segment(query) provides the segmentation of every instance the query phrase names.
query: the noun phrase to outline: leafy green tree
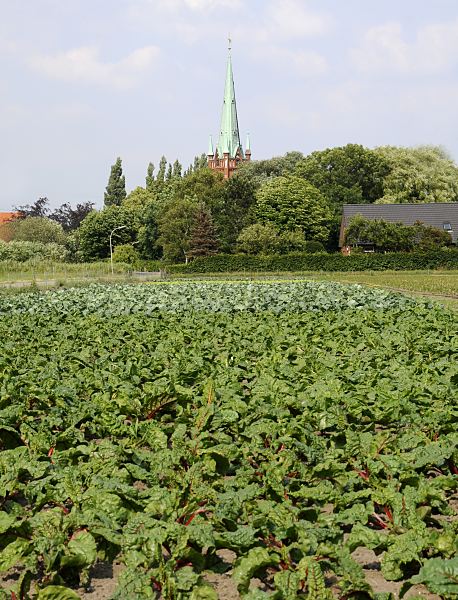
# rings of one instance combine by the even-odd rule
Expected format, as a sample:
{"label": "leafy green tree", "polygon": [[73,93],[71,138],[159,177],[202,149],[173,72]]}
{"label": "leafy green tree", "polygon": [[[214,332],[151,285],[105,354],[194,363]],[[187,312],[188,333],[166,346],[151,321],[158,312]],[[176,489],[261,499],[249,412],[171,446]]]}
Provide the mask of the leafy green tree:
{"label": "leafy green tree", "polygon": [[253,179],[259,184],[270,178],[284,175],[293,174],[298,164],[304,159],[304,155],[300,152],[292,151],[280,157],[274,157],[270,159],[246,162],[241,164],[238,169],[238,171]]}
{"label": "leafy green tree", "polygon": [[25,241],[47,243],[65,244],[66,238],[63,228],[60,224],[46,217],[36,217],[30,216],[23,219],[16,219],[8,224],[12,234],[12,239],[16,241]]}
{"label": "leafy green tree", "polygon": [[182,167],[181,163],[177,160],[176,159],[173,165],[172,176],[175,178],[181,178],[182,176]]}
{"label": "leafy green tree", "polygon": [[140,257],[138,252],[135,247],[131,244],[122,244],[115,247],[113,253],[113,261],[119,263],[124,263],[130,265],[134,268],[138,266],[140,262]]}
{"label": "leafy green tree", "polygon": [[275,227],[270,224],[263,225],[258,222],[247,227],[241,231],[237,239],[237,250],[242,253],[255,255],[260,254],[268,255],[271,254],[286,254],[296,252],[304,252],[308,251],[307,244],[317,244],[313,251],[324,250],[323,246],[318,242],[306,242],[303,234],[300,230],[294,231],[288,231],[279,232]]}
{"label": "leafy green tree", "polygon": [[383,192],[380,196],[379,203],[395,203],[450,202],[458,201],[458,167],[441,147],[425,146],[414,148],[393,147],[388,146],[377,148],[374,152],[389,165],[389,171],[384,178],[383,185]]}
{"label": "leafy green tree", "polygon": [[243,229],[238,236],[237,241],[237,251],[246,254],[253,255],[262,254],[267,255],[276,253],[278,246],[278,231],[272,224],[265,224],[255,223]]}
{"label": "leafy green tree", "polygon": [[415,247],[423,251],[436,250],[445,247],[451,246],[453,243],[451,236],[447,231],[430,226],[428,226],[420,222],[413,224],[415,241]]}
{"label": "leafy green tree", "polygon": [[159,234],[158,243],[162,248],[164,259],[168,262],[184,262],[187,258],[187,256],[192,229],[194,224],[199,202],[194,198],[186,197],[182,199],[175,199],[170,202],[160,214],[158,218],[158,228]]}
{"label": "leafy green tree", "polygon": [[296,174],[306,180],[321,191],[333,208],[339,210],[343,204],[372,203],[382,197],[384,179],[390,171],[388,163],[381,154],[356,144],[349,144],[343,147],[339,147],[313,152],[296,166]]}
{"label": "leafy green tree", "polygon": [[120,157],[118,157],[114,165],[112,165],[110,175],[104,196],[104,202],[105,206],[120,206],[126,196],[125,177],[122,171],[122,161]]}
{"label": "leafy green tree", "polygon": [[213,214],[213,209],[220,203],[224,193],[224,180],[222,175],[210,169],[201,169],[178,181],[174,190],[174,199],[183,199],[187,197],[196,198],[198,202],[204,202],[210,209]]}
{"label": "leafy green tree", "polygon": [[128,208],[137,213],[140,219],[142,214],[150,203],[155,201],[157,197],[157,193],[156,190],[151,190],[143,188],[138,186],[128,194],[122,205],[123,207]]}
{"label": "leafy green tree", "polygon": [[392,223],[381,219],[369,220],[360,215],[356,215],[350,221],[345,233],[345,243],[352,246],[365,245],[373,245],[377,251],[410,251],[415,249],[424,250],[432,250],[451,245],[452,241],[450,235],[446,232],[419,222],[412,226],[405,225],[401,223]]}
{"label": "leafy green tree", "polygon": [[218,240],[212,216],[210,211],[202,201],[197,206],[194,216],[194,222],[191,229],[187,257],[209,256],[218,253]]}
{"label": "leafy green tree", "polygon": [[313,186],[303,179],[295,176],[281,176],[270,180],[263,184],[257,192],[257,199],[255,209],[255,214],[258,221],[265,224],[269,223],[275,226],[280,231],[302,231],[306,239],[324,242],[328,239],[331,212],[324,196]]}
{"label": "leafy green tree", "polygon": [[128,208],[115,206],[111,206],[99,211],[93,211],[84,219],[77,233],[78,249],[81,256],[84,260],[94,260],[106,258],[110,255],[110,248],[109,243],[110,233],[117,227],[124,226],[124,229],[118,229],[113,235],[113,245],[125,244],[135,241],[140,225],[135,212]]}
{"label": "leafy green tree", "polygon": [[142,258],[149,260],[159,259],[162,255],[162,248],[158,242],[159,234],[159,229],[158,220],[162,210],[156,202],[152,202],[148,204],[143,212],[142,219],[142,223],[139,229],[138,236],[138,249]]}
{"label": "leafy green tree", "polygon": [[[301,231],[298,230],[294,231],[285,231],[279,234],[278,238],[277,251],[280,254],[286,254],[296,252],[303,252],[307,251],[307,242],[305,239],[304,235]],[[323,251],[324,249],[320,243],[321,242],[314,242],[310,241],[309,244],[318,244]]]}
{"label": "leafy green tree", "polygon": [[155,168],[154,164],[150,162],[148,165],[147,169],[146,184],[146,189],[149,191],[153,191],[155,187],[155,181],[154,172]]}
{"label": "leafy green tree", "polygon": [[248,175],[243,171],[238,171],[229,179],[223,182],[222,194],[220,197],[216,196],[212,206],[212,213],[217,225],[220,242],[220,247],[223,252],[233,252],[235,248],[238,235],[242,230],[253,222],[252,208],[256,200],[255,194],[258,186],[253,178]]}
{"label": "leafy green tree", "polygon": [[207,168],[207,155],[205,154],[200,154],[202,155],[195,156],[192,167],[192,172],[196,172],[201,169],[206,168]]}
{"label": "leafy green tree", "polygon": [[167,165],[167,160],[165,156],[162,156],[160,160],[158,173],[157,174],[156,180],[159,184],[164,182],[165,180]]}

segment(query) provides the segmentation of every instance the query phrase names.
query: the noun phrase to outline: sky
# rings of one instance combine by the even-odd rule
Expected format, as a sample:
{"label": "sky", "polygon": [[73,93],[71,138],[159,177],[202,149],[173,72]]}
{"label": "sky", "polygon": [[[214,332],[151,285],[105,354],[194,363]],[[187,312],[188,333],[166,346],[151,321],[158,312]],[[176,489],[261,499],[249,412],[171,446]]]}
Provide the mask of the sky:
{"label": "sky", "polygon": [[296,149],[306,154],[316,150],[357,142],[366,146],[435,144],[444,146],[456,161],[458,157],[458,0],[165,0],[0,0],[0,212],[47,196],[52,207],[90,201],[101,207],[111,165],[121,156],[128,191],[144,184],[148,162],[158,163],[163,153],[172,163],[177,157],[186,168],[196,155],[207,151],[209,133],[217,140],[225,77],[228,37],[232,37],[232,57],[242,144],[249,131],[253,159],[270,158]]}

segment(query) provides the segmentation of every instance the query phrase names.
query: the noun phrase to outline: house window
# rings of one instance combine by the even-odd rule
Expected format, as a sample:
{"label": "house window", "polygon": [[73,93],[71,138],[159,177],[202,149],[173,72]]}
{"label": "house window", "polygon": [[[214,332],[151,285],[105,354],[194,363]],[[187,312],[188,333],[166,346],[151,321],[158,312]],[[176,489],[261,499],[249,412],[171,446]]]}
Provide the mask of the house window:
{"label": "house window", "polygon": [[452,227],[450,222],[447,222],[443,223],[443,229],[446,231],[450,232],[452,231]]}

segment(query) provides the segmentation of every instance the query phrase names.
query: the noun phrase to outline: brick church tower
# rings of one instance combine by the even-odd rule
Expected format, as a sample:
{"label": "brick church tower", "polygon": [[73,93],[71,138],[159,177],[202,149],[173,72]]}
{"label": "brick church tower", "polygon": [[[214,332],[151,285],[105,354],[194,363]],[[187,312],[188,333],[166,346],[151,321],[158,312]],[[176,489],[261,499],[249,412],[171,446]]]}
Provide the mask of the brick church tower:
{"label": "brick church tower", "polygon": [[251,153],[249,136],[247,136],[246,148],[244,153],[241,143],[239,130],[231,56],[231,46],[229,41],[229,53],[227,67],[224,97],[221,119],[221,124],[218,145],[214,149],[212,137],[210,136],[209,146],[207,154],[207,161],[209,168],[223,173],[225,179],[231,177],[240,162],[251,160]]}

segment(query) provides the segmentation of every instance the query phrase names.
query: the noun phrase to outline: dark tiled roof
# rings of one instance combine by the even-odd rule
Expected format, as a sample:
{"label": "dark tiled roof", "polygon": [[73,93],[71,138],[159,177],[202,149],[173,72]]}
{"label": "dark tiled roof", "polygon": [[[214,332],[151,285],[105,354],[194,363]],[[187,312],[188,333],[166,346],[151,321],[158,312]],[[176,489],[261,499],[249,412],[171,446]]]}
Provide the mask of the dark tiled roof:
{"label": "dark tiled roof", "polygon": [[453,203],[397,204],[349,204],[343,206],[343,210],[340,233],[339,244],[342,247],[344,238],[344,231],[352,217],[360,215],[367,219],[374,220],[376,219],[394,223],[402,223],[406,225],[412,225],[419,220],[426,225],[435,227],[442,230],[444,223],[450,223],[453,231],[452,238],[455,244],[458,240],[458,202]]}

